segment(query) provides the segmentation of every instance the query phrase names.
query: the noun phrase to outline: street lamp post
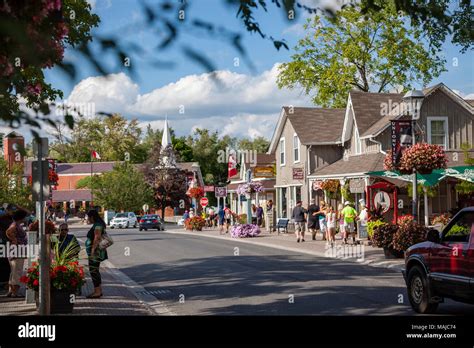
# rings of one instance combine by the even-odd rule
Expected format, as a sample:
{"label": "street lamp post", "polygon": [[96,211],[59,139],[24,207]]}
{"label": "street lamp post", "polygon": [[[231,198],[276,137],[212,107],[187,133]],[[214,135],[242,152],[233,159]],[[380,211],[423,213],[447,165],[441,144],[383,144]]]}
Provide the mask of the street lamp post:
{"label": "street lamp post", "polygon": [[[421,108],[423,101],[424,97],[424,93],[419,90],[413,90],[409,91],[404,95],[403,100],[408,107],[409,113],[412,118],[412,146],[416,145],[416,134],[415,130],[416,126],[416,122],[420,117]],[[417,219],[417,175],[416,168],[413,168],[412,197],[412,214],[416,222]]]}

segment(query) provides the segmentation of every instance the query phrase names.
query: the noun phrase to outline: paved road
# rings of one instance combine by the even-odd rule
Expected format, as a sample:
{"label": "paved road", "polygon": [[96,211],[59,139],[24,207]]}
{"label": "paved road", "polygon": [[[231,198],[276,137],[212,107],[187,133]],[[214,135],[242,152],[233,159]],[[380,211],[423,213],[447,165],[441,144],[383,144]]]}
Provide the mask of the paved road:
{"label": "paved road", "polygon": [[[413,315],[408,303],[405,285],[400,273],[389,270],[359,265],[345,261],[323,258],[260,246],[207,238],[153,231],[139,231],[135,229],[109,230],[116,240],[109,252],[109,260],[124,273],[168,306],[169,310],[179,315]],[[439,310],[440,314],[474,313],[474,306],[460,304],[448,300]],[[74,231],[78,236],[86,236],[83,229]],[[237,246],[239,256],[235,255]]]}

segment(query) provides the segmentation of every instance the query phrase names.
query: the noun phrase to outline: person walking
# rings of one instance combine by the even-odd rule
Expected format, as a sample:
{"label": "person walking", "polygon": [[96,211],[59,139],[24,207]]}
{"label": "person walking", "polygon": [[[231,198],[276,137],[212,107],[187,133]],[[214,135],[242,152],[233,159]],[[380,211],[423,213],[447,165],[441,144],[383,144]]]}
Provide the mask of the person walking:
{"label": "person walking", "polygon": [[24,210],[15,210],[12,215],[13,221],[6,232],[6,236],[11,245],[15,246],[17,249],[17,257],[10,257],[9,260],[11,272],[10,271],[9,286],[9,290],[6,297],[25,297],[18,293],[20,288],[20,279],[23,273],[25,259],[27,255],[19,255],[22,247],[28,244],[27,235],[22,225],[29,214]]}
{"label": "person walking", "polygon": [[257,224],[257,208],[255,204],[252,204],[251,209],[252,217],[252,221],[251,219],[253,225]]}
{"label": "person walking", "polygon": [[318,230],[320,230],[319,219],[320,212],[320,208],[319,206],[315,204],[315,199],[311,199],[310,204],[308,208],[308,230],[311,232],[312,236],[312,240],[316,240],[316,235]]}
{"label": "person walking", "polygon": [[221,235],[223,232],[224,225],[225,219],[225,214],[224,209],[223,207],[219,207],[218,216],[219,231]]}
{"label": "person walking", "polygon": [[327,222],[327,235],[326,240],[327,238],[327,245],[331,244],[330,245],[332,249],[333,248],[335,243],[336,227],[337,221],[337,217],[332,206],[329,206],[327,210],[326,218]]}
{"label": "person walking", "polygon": [[[3,211],[1,211],[0,218],[0,245],[6,249],[6,247],[8,240],[6,233],[7,230],[14,221],[13,220],[12,215],[13,211],[7,207],[4,210],[2,206]],[[2,286],[9,287],[10,271],[10,263],[5,254],[0,257],[0,283]]]}
{"label": "person walking", "polygon": [[68,220],[71,214],[71,211],[69,207],[67,207],[65,211],[64,220],[66,221],[64,221],[67,225],[68,221]]}
{"label": "person walking", "polygon": [[353,242],[353,244],[356,244],[355,231],[355,227],[354,223],[356,216],[357,218],[357,213],[355,209],[352,207],[350,202],[346,200],[345,205],[345,206],[341,213],[344,219],[344,229],[346,233],[346,236],[344,240],[344,244],[346,244],[349,237],[352,236]]}
{"label": "person walking", "polygon": [[307,211],[306,209],[302,207],[302,201],[298,201],[292,212],[292,218],[295,223],[295,233],[297,238],[297,242],[305,242],[304,238],[306,223],[306,217]]}
{"label": "person walking", "polygon": [[229,229],[231,225],[232,219],[232,212],[228,205],[226,205],[224,211],[225,224],[226,232],[227,234],[229,231]]}
{"label": "person walking", "polygon": [[256,212],[257,218],[257,224],[260,228],[262,225],[264,215],[264,211],[260,204],[257,204],[257,208]]}
{"label": "person walking", "polygon": [[366,206],[365,200],[360,198],[359,202],[360,206],[360,211],[359,215],[357,219],[360,223],[360,227],[361,231],[359,231],[359,236],[361,236],[362,232],[361,232],[363,229],[364,233],[363,235],[366,235],[367,231],[367,225],[369,217],[369,212]]}
{"label": "person walking", "polygon": [[86,246],[86,250],[88,257],[89,270],[94,286],[94,292],[87,296],[87,298],[100,298],[103,296],[102,287],[102,281],[100,271],[100,263],[108,259],[107,250],[102,250],[98,247],[103,234],[105,233],[106,224],[105,223],[96,210],[90,210],[87,214],[88,221],[93,224],[87,235]]}
{"label": "person walking", "polygon": [[344,227],[344,218],[342,214],[342,209],[343,211],[344,205],[341,203],[339,203],[336,215],[337,216],[339,232],[341,237],[343,240],[347,239],[346,233]]}
{"label": "person walking", "polygon": [[327,240],[326,237],[327,229],[326,212],[327,206],[325,201],[320,201],[320,211],[318,212],[319,220],[320,230],[322,234],[322,239],[323,241]]}

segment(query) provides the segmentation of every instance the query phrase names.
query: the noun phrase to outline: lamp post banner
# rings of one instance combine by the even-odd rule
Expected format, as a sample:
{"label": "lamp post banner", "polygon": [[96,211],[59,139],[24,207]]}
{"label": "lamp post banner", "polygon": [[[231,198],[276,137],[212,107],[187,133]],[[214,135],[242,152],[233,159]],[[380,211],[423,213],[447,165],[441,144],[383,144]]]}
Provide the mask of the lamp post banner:
{"label": "lamp post banner", "polygon": [[398,167],[404,150],[413,145],[413,141],[412,136],[413,124],[413,120],[391,120],[391,132],[392,154],[392,163],[394,167]]}

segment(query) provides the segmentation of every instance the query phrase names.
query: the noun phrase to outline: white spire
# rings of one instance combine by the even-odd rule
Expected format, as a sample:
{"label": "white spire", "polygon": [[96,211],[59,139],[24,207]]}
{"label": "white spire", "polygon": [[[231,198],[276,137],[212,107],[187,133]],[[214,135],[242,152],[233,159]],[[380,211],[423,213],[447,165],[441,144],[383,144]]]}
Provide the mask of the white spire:
{"label": "white spire", "polygon": [[164,125],[161,144],[163,149],[171,145],[172,145],[170,132],[167,119],[167,115],[165,121]]}

